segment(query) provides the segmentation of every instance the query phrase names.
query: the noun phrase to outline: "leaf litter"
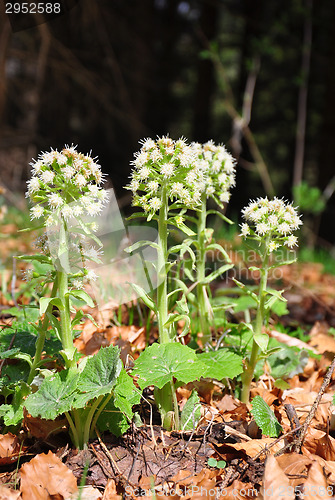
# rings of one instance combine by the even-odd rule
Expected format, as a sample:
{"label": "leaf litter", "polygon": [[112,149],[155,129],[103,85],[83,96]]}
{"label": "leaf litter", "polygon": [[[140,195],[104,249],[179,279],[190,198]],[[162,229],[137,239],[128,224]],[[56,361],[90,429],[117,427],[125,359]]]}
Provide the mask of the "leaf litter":
{"label": "leaf litter", "polygon": [[[252,388],[252,397],[261,396],[274,414],[283,428],[283,433],[279,438],[263,436],[252,415],[252,406],[243,404],[219,384],[203,380],[185,385],[177,390],[177,396],[181,406],[185,405],[195,387],[198,391],[201,403],[200,425],[194,430],[166,432],[155,423],[157,417],[151,405],[150,388],[145,390],[146,403],[141,405],[142,418],[146,423],[138,428],[134,423],[124,436],[118,438],[106,433],[91,442],[88,450],[79,452],[70,448],[66,438],[66,420],[47,421],[25,414],[24,427],[17,435],[10,433],[0,435],[0,499],[79,498],[79,490],[82,499],[116,499],[127,493],[129,498],[144,497],[153,489],[161,498],[202,498],[204,491],[208,492],[207,498],[216,498],[219,491],[224,491],[224,498],[255,498],[255,490],[259,498],[296,498],[296,492],[301,491],[305,498],[331,498],[335,490],[335,443],[333,394],[334,390],[334,374],[320,401],[306,433],[300,453],[293,451],[298,429],[294,428],[286,410],[287,405],[292,405],[301,426],[311,410],[335,352],[334,338],[328,334],[329,326],[335,324],[334,280],[321,274],[319,269],[313,267],[312,277],[308,275],[308,266],[303,264],[295,274],[287,274],[286,278],[294,287],[288,294],[291,318],[305,322],[302,312],[308,310],[308,318],[313,324],[309,341],[294,345],[322,354],[321,360],[310,358],[302,373],[289,379],[287,390],[276,388],[271,377],[264,375]],[[97,317],[98,327],[88,322],[75,342],[79,351],[89,355],[97,352],[101,346],[120,345],[124,364],[145,347],[146,328],[133,326],[110,326],[112,308],[104,310],[103,320]],[[224,469],[207,466],[210,457],[227,463]],[[277,337],[282,342],[292,346],[292,337],[282,334]],[[306,279],[311,284],[309,292],[305,290]],[[1,298],[4,305],[14,305]]]}

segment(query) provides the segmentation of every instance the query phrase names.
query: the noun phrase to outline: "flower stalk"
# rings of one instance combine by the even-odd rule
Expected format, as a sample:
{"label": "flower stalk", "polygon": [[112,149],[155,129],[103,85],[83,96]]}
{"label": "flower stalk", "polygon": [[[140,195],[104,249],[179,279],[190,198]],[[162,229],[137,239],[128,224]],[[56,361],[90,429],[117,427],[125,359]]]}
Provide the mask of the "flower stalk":
{"label": "flower stalk", "polygon": [[[170,215],[170,200],[175,208],[183,210],[196,207],[200,202],[199,174],[196,168],[197,152],[182,139],[175,141],[168,137],[161,137],[155,141],[149,138],[142,141],[142,148],[135,156],[131,182],[126,188],[133,192],[133,205],[138,206],[143,210],[148,220],[156,220],[158,228],[157,266],[157,282],[156,310],[159,334],[159,343],[166,344],[175,341],[173,331],[173,321],[169,323],[170,313],[168,309],[168,272],[171,267],[168,256],[168,226],[173,225],[181,228],[188,229],[183,224],[183,217],[177,214]],[[179,428],[179,410],[174,383],[168,383],[160,389],[155,388],[155,400],[160,411],[163,425],[166,429]]]}
{"label": "flower stalk", "polygon": [[199,312],[200,326],[202,334],[202,340],[203,346],[211,342],[211,325],[212,317],[206,285],[203,282],[206,275],[206,230],[207,208],[207,197],[205,191],[201,196],[201,207],[198,213],[197,242],[198,242],[197,269],[197,293]]}
{"label": "flower stalk", "polygon": [[[268,240],[265,244],[262,267],[260,270],[261,275],[258,293],[259,302],[258,303],[254,331],[254,336],[261,335],[266,315],[265,305],[269,265],[269,257]],[[241,401],[245,404],[249,402],[251,384],[252,382],[254,373],[259,357],[260,348],[253,337],[252,344],[252,348],[249,360],[245,360],[245,368],[241,377],[242,379]]]}
{"label": "flower stalk", "polygon": [[[269,269],[283,265],[284,261],[270,262],[271,255],[283,246],[291,250],[298,242],[297,237],[292,233],[298,229],[302,223],[296,209],[290,204],[281,199],[275,198],[270,200],[266,197],[252,201],[242,211],[245,222],[241,224],[241,236],[257,242],[259,246],[258,254],[261,260],[261,266],[259,270],[261,276],[258,293],[254,298],[257,302],[257,309],[256,318],[252,329],[253,333],[252,349],[249,359],[245,359],[245,365],[242,377],[242,383],[241,402],[249,403],[250,389],[256,365],[260,358],[260,351],[264,351],[262,356],[266,355],[267,337],[262,331],[268,311],[274,301],[279,300],[285,301],[280,292],[274,293],[267,288]],[[234,280],[243,289],[244,285]],[[285,263],[294,263],[294,259]]]}
{"label": "flower stalk", "polygon": [[159,246],[157,260],[158,283],[157,292],[157,299],[158,321],[159,337],[160,343],[167,343],[171,341],[170,334],[170,328],[165,325],[168,319],[167,280],[168,282],[167,267],[167,262],[168,258],[167,249],[167,241],[168,231],[167,227],[168,209],[168,201],[166,189],[164,185],[161,195],[161,208],[159,209],[158,226],[158,244]]}

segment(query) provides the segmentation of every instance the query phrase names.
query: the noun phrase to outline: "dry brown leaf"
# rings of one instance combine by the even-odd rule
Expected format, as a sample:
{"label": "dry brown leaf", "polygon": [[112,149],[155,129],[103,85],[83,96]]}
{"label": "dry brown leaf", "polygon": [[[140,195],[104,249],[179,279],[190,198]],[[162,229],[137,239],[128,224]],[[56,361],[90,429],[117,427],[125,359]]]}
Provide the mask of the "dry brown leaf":
{"label": "dry brown leaf", "polygon": [[[309,458],[311,461],[315,461],[320,464],[321,467],[324,468],[327,478],[328,482],[333,483],[335,483],[335,461],[327,461],[319,456],[311,454],[310,453]],[[298,455],[301,456],[303,455]]]}
{"label": "dry brown leaf", "polygon": [[20,497],[20,493],[19,491],[10,489],[4,486],[0,485],[0,500],[18,500]]}
{"label": "dry brown leaf", "polygon": [[224,414],[225,412],[234,410],[239,404],[239,401],[234,398],[233,396],[226,394],[224,397],[217,401],[215,401],[215,406],[219,409],[221,414]]}
{"label": "dry brown leaf", "polygon": [[303,375],[305,377],[310,377],[316,370],[317,372],[317,367],[318,365],[316,359],[310,358],[309,358],[307,363],[304,368]]}
{"label": "dry brown leaf", "polygon": [[307,431],[304,442],[302,448],[302,452],[310,458],[311,454],[319,456],[327,461],[335,461],[335,439],[328,435],[324,432],[314,428],[309,427]]}
{"label": "dry brown leaf", "polygon": [[251,483],[244,483],[239,480],[235,480],[229,487],[223,489],[220,498],[224,498],[224,500],[245,500],[258,498],[258,493],[253,484]]}
{"label": "dry brown leaf", "polygon": [[294,487],[299,485],[307,477],[308,473],[308,468],[312,463],[312,459],[303,455],[296,453],[288,453],[280,456],[276,458],[278,464],[284,472],[288,477],[290,485]]}
{"label": "dry brown leaf", "polygon": [[304,490],[303,498],[306,500],[323,500],[326,498],[331,498],[332,494],[329,495],[327,491],[328,484],[325,476],[321,466],[317,461],[313,462],[308,475],[307,479],[304,484]]}
{"label": "dry brown leaf", "polygon": [[[66,500],[101,500],[103,499],[102,494],[98,489],[90,485],[86,485],[81,488],[77,492],[72,494],[71,496],[66,498]],[[119,499],[122,497],[118,496],[116,497],[107,497],[111,499],[109,500]],[[63,500],[63,496],[61,495],[61,496]]]}
{"label": "dry brown leaf", "polygon": [[9,457],[18,452],[20,448],[18,437],[10,433],[8,433],[4,435],[0,435],[0,458],[4,458]]}
{"label": "dry brown leaf", "polygon": [[118,500],[122,498],[120,494],[119,496],[117,493],[115,481],[114,479],[109,479],[105,488],[103,495],[102,500]]}
{"label": "dry brown leaf", "polygon": [[329,325],[324,322],[316,322],[309,334],[311,338],[310,345],[317,349],[318,353],[330,352],[335,353],[335,338],[328,333],[329,329]]}
{"label": "dry brown leaf", "polygon": [[248,420],[250,416],[248,408],[246,404],[239,401],[236,407],[232,410],[227,410],[225,413],[225,421],[233,420],[244,421]]}
{"label": "dry brown leaf", "polygon": [[21,447],[18,437],[10,433],[4,435],[0,435],[0,465],[2,466],[6,465],[11,464],[17,461],[19,457],[23,455],[27,447]]}
{"label": "dry brown leaf", "polygon": [[26,410],[24,413],[24,419],[23,423],[25,427],[29,430],[30,434],[38,439],[44,440],[48,438],[50,434],[54,434],[65,431],[68,426],[68,422],[66,417],[62,418],[58,418],[55,420],[47,420],[36,417],[32,417]]}
{"label": "dry brown leaf", "polygon": [[251,389],[251,399],[258,395],[261,396],[268,405],[271,406],[274,401],[278,398],[280,391],[278,388],[274,388],[274,389],[270,391],[269,389],[262,387],[258,386]]}
{"label": "dry brown leaf", "polygon": [[194,481],[194,475],[191,471],[185,470],[180,470],[178,473],[171,478],[171,481],[181,485],[186,486],[193,483]]}
{"label": "dry brown leaf", "polygon": [[276,458],[271,455],[269,455],[266,460],[262,487],[258,498],[262,500],[273,499],[279,498],[283,500],[295,500],[295,496],[293,487],[289,484],[289,480],[281,468],[276,459]]}
{"label": "dry brown leaf", "polygon": [[273,454],[280,450],[284,446],[283,441],[280,441],[270,448],[268,446],[276,441],[276,439],[270,438],[265,438],[261,439],[252,439],[254,440],[239,443],[229,444],[229,446],[237,450],[241,450],[245,452],[249,456],[253,458],[256,455],[261,451],[264,450],[264,452],[269,452]]}
{"label": "dry brown leaf", "polygon": [[77,480],[73,474],[61,461],[56,455],[49,451],[48,454],[41,454],[36,456],[29,462],[23,465],[20,470],[21,476],[21,482],[20,489],[23,500],[49,500],[51,495],[57,495],[61,494],[65,498],[78,491]]}
{"label": "dry brown leaf", "polygon": [[198,381],[194,381],[192,384],[195,388],[198,393],[199,397],[208,405],[212,406],[212,397],[214,392],[214,388],[215,386],[213,382],[208,380],[201,379]]}
{"label": "dry brown leaf", "polygon": [[316,337],[317,335],[324,334],[328,334],[329,328],[329,326],[327,322],[321,321],[316,321],[311,329],[309,333],[309,336],[312,338]]}
{"label": "dry brown leaf", "polygon": [[[299,419],[301,423],[304,421],[314,402],[317,396],[317,392],[306,392],[300,388],[292,389],[284,391],[282,399],[285,404],[292,404],[295,408]],[[329,394],[324,394],[321,399],[311,425],[315,426],[317,424],[326,425],[327,421],[330,416],[330,412],[329,410],[332,400],[332,396]],[[286,423],[284,416],[282,412],[284,422]]]}
{"label": "dry brown leaf", "polygon": [[[324,466],[328,476],[329,473],[328,481],[332,483],[335,483],[335,461],[322,461],[324,462],[323,465]],[[321,459],[320,456],[319,458]]]}
{"label": "dry brown leaf", "polygon": [[327,334],[319,334],[317,335],[311,339],[310,344],[313,347],[321,354],[328,352],[335,353],[335,338]]}
{"label": "dry brown leaf", "polygon": [[174,478],[179,477],[178,487],[181,486],[185,486],[185,496],[182,496],[183,500],[191,499],[195,499],[199,500],[205,496],[210,499],[215,499],[216,495],[216,478],[219,474],[219,470],[212,470],[205,468],[200,471],[200,474],[194,475],[190,478],[187,473],[187,471],[183,474],[177,474]]}

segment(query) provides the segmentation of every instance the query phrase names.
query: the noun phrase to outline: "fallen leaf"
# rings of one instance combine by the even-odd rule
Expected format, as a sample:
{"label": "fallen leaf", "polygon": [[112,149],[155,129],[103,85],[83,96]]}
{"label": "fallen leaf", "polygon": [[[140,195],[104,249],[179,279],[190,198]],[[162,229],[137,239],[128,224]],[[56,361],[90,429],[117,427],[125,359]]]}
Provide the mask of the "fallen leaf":
{"label": "fallen leaf", "polygon": [[[310,454],[308,458],[312,461],[315,461],[319,463],[322,468],[324,468],[327,478],[328,482],[333,483],[335,483],[335,461],[327,461],[321,457],[317,455]],[[299,455],[300,458],[303,455]]]}
{"label": "fallen leaf", "polygon": [[293,487],[289,485],[289,480],[279,465],[275,457],[269,455],[266,460],[265,464],[265,468],[262,487],[259,495],[259,499],[263,500],[279,498],[283,500],[295,500],[295,496]]}
{"label": "fallen leaf", "polygon": [[122,496],[117,494],[116,486],[115,481],[114,479],[108,479],[108,481],[103,494],[102,500],[118,500],[122,498]]}
{"label": "fallen leaf", "polygon": [[23,423],[25,427],[29,430],[30,434],[38,439],[46,440],[51,434],[55,434],[59,432],[62,432],[68,428],[68,422],[66,417],[62,418],[58,417],[57,419],[53,420],[48,420],[37,417],[33,417],[26,411],[24,411],[24,418]]}
{"label": "fallen leaf", "polygon": [[306,500],[312,500],[310,499],[319,500],[323,500],[326,498],[330,498],[333,496],[327,490],[328,484],[325,476],[322,469],[321,465],[315,461],[313,462],[308,475],[307,479],[304,484],[303,491],[303,498]]}
{"label": "fallen leaf", "polygon": [[[298,418],[302,424],[303,420],[304,421],[314,402],[317,396],[317,392],[305,392],[305,390],[300,388],[290,389],[283,393],[282,399],[285,404],[291,404],[295,407],[297,414]],[[321,399],[311,424],[313,427],[317,424],[323,425],[325,426],[330,415],[329,407],[332,401],[332,396],[329,394],[324,394]]]}
{"label": "fallen leaf", "polygon": [[229,487],[222,489],[222,495],[218,498],[224,498],[224,500],[238,500],[253,499],[258,498],[258,492],[252,483],[244,483],[239,480],[235,480]]}
{"label": "fallen leaf", "polygon": [[[66,500],[101,500],[106,497],[102,497],[102,493],[96,488],[90,485],[88,485],[81,487],[77,492],[72,494],[70,497],[66,497]],[[119,496],[115,497],[108,497],[109,500],[115,500],[120,498],[122,497]]]}
{"label": "fallen leaf", "polygon": [[302,448],[302,452],[308,456],[312,454],[317,455],[326,460],[333,461],[335,460],[335,439],[328,435],[324,432],[314,428],[309,427],[307,431]]}
{"label": "fallen leaf", "polygon": [[329,328],[329,327],[328,323],[324,322],[316,321],[311,329],[309,333],[309,336],[312,338],[316,337],[317,335],[324,334],[328,334]]}
{"label": "fallen leaf", "polygon": [[10,464],[16,461],[22,451],[20,443],[18,437],[10,433],[4,435],[0,435],[0,465],[5,465]]}
{"label": "fallen leaf", "polygon": [[0,500],[16,500],[20,498],[20,492],[16,490],[13,490],[1,485],[0,488]]}
{"label": "fallen leaf", "polygon": [[238,405],[239,401],[234,398],[233,396],[226,394],[224,397],[217,401],[215,401],[215,406],[219,409],[221,414],[225,413],[225,412],[234,410]]}
{"label": "fallen leaf", "polygon": [[335,353],[335,338],[327,334],[319,334],[317,335],[311,339],[310,344],[313,347],[321,354],[328,352]]}
{"label": "fallen leaf", "polygon": [[51,495],[62,495],[65,499],[78,490],[76,477],[73,474],[61,461],[56,455],[49,451],[48,454],[41,454],[36,456],[29,462],[23,465],[20,470],[21,478],[20,490],[22,495],[22,500],[49,500]]}
{"label": "fallen leaf", "polygon": [[270,390],[263,387],[255,387],[251,389],[251,402],[254,397],[258,395],[261,396],[268,405],[271,406],[273,402],[277,399],[280,392],[279,388],[274,388],[274,389],[270,391]]}
{"label": "fallen leaf", "polygon": [[19,451],[20,446],[19,442],[18,437],[10,433],[8,433],[4,435],[0,435],[0,458],[8,457]]}
{"label": "fallen leaf", "polygon": [[241,450],[245,452],[249,456],[253,458],[256,455],[261,451],[264,450],[264,454],[269,452],[273,454],[280,450],[284,446],[283,441],[280,441],[270,448],[268,446],[276,441],[276,439],[270,438],[264,438],[262,439],[255,439],[248,441],[239,443],[229,444],[229,446],[237,450]]}
{"label": "fallen leaf", "polygon": [[312,459],[300,454],[291,452],[291,453],[284,454],[276,458],[278,464],[286,475],[289,476],[289,481],[290,485],[294,487],[302,483],[302,479],[307,477],[308,473],[308,468],[312,463]]}

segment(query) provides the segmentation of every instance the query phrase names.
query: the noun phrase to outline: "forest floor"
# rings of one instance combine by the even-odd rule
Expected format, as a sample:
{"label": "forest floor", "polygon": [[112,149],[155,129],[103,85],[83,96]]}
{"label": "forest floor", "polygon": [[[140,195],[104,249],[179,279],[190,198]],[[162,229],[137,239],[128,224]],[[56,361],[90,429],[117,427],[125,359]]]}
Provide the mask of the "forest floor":
{"label": "forest floor", "polygon": [[[206,498],[247,499],[252,498],[321,499],[335,497],[335,408],[332,403],[335,390],[335,375],[331,375],[329,385],[322,387],[328,369],[335,355],[335,336],[330,334],[335,326],[335,276],[323,273],[321,264],[294,264],[283,271],[289,314],[280,318],[282,326],[292,324],[299,325],[308,332],[307,343],[271,327],[268,331],[269,335],[288,345],[307,347],[320,355],[309,359],[302,372],[290,378],[285,389],[276,387],[272,376],[265,372],[252,387],[251,398],[259,394],[274,412],[283,429],[279,438],[270,438],[262,435],[250,412],[251,406],[242,403],[234,397],[231,387],[205,380],[179,388],[177,394],[181,408],[196,385],[202,404],[202,418],[197,428],[189,432],[165,431],[160,427],[158,411],[150,404],[153,395],[149,387],[145,392],[145,399],[138,410],[145,425],[137,427],[134,423],[120,439],[106,432],[89,443],[88,449],[79,452],[71,447],[64,420],[49,421],[33,418],[26,413],[22,429],[16,433],[8,432],[0,435],[0,500],[21,498],[25,500],[56,499],[75,499],[158,498],[175,499]],[[98,313],[104,320],[104,327],[99,329],[90,322],[86,323],[80,336],[75,342],[78,350],[86,355],[95,353],[103,346],[114,344],[120,346],[122,358],[141,352],[146,344],[146,328],[135,326],[117,326],[111,322],[112,305],[106,304]],[[5,310],[12,305],[1,297],[0,325],[9,325],[12,319]],[[303,424],[308,414],[312,419],[305,430]],[[154,341],[155,331],[149,335]]]}

